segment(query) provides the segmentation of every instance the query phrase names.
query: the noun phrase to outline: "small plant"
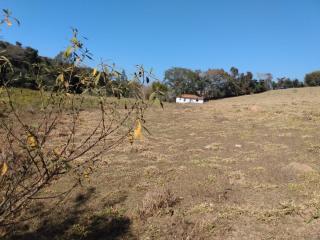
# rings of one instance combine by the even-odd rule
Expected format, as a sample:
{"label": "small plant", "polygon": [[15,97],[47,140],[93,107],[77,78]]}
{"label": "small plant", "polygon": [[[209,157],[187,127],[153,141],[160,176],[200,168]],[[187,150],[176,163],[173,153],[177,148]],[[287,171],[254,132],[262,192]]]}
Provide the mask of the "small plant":
{"label": "small plant", "polygon": [[80,224],[74,224],[72,227],[70,232],[73,237],[77,237],[77,239],[82,239],[86,238],[87,234],[88,236],[88,230],[87,232],[86,227]]}

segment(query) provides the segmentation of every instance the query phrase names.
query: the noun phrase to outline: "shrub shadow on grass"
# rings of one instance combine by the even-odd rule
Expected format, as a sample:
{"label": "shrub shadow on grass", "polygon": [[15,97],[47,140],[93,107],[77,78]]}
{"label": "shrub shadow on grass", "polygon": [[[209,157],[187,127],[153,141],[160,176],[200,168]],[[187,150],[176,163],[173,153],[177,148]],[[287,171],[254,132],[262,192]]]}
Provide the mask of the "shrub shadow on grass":
{"label": "shrub shadow on grass", "polygon": [[94,240],[105,240],[128,239],[137,239],[131,234],[130,230],[131,220],[127,217],[122,215],[116,211],[108,211],[94,212],[86,207],[86,203],[92,198],[95,190],[91,187],[85,194],[80,194],[76,197],[72,207],[67,210],[63,209],[53,212],[48,216],[43,218],[37,230],[29,232],[22,231],[18,234],[8,236],[7,239],[18,240],[35,240],[33,239],[42,240],[65,240],[69,239]]}

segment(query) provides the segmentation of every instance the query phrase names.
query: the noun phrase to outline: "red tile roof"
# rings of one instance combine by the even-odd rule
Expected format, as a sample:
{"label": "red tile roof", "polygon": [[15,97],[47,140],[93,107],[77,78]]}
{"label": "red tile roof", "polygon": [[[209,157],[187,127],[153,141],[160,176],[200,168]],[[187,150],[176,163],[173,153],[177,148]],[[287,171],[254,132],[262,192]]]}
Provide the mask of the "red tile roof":
{"label": "red tile roof", "polygon": [[183,94],[179,97],[183,98],[192,99],[204,100],[204,98],[202,97],[196,96],[198,95],[188,94]]}

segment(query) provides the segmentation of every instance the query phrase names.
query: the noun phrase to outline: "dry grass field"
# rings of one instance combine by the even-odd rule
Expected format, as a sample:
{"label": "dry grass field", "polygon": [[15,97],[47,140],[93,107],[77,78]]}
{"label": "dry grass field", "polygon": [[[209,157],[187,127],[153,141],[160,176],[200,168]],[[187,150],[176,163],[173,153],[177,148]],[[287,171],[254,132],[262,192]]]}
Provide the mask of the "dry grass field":
{"label": "dry grass field", "polygon": [[[141,239],[145,240],[158,239],[295,239],[320,239],[320,88],[305,88],[271,91],[266,93],[212,101],[202,105],[189,105],[165,104],[164,110],[156,106],[149,109],[146,116],[147,126],[152,135],[144,134],[144,139],[132,145],[128,144],[114,150],[104,158],[98,171],[78,190],[71,197],[71,201],[64,205],[58,207],[49,215],[43,217],[41,223],[36,221],[25,227],[27,234],[15,238],[20,239]],[[94,116],[94,111],[90,110],[86,116]],[[63,188],[65,182],[61,182],[58,187]]]}

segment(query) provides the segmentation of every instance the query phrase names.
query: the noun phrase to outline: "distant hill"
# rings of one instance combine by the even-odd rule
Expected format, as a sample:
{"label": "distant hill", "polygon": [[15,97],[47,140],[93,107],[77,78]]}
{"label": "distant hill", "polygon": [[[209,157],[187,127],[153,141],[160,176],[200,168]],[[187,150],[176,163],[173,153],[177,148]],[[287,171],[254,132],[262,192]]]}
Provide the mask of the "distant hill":
{"label": "distant hill", "polygon": [[39,56],[38,54],[38,50],[35,49],[31,47],[23,47],[21,43],[17,42],[16,45],[14,45],[8,42],[2,41],[0,41],[0,50],[4,52],[1,53],[6,56],[15,64],[24,63],[33,63],[42,62],[48,64],[48,65],[53,64],[53,60],[51,58]]}
{"label": "distant hill", "polygon": [[[31,47],[25,47],[17,41],[15,45],[4,41],[0,41],[0,50],[1,54],[9,59],[13,67],[14,71],[13,73],[9,72],[6,70],[1,70],[1,80],[0,84],[3,84],[3,81],[8,81],[10,78],[10,85],[14,87],[20,87],[24,88],[37,89],[36,78],[42,79],[44,86],[53,86],[57,77],[59,73],[59,69],[63,68],[67,64],[60,58],[53,59],[51,58],[38,55],[38,50]],[[83,70],[88,71],[93,70],[90,68],[80,68]],[[41,66],[41,71],[40,69],[36,66]]]}

